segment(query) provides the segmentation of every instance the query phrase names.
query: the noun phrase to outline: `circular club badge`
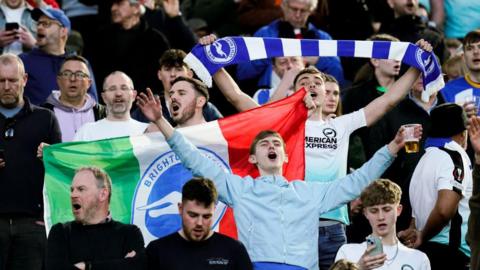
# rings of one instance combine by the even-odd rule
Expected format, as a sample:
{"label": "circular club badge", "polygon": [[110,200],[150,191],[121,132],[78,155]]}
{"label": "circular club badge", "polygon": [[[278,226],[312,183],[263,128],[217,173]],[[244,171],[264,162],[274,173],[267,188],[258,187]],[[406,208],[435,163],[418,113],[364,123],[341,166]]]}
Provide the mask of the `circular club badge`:
{"label": "circular club badge", "polygon": [[[178,204],[181,200],[181,190],[184,184],[192,178],[192,173],[185,168],[181,163],[178,157],[171,150],[158,156],[148,167],[142,176],[136,188],[133,200],[132,211],[132,223],[138,226],[142,232],[146,243],[180,230],[181,226],[181,219],[178,210]],[[226,162],[219,156],[215,153],[207,149],[199,147],[200,151],[217,165],[224,170],[230,172],[230,168]],[[218,225],[226,210],[226,205],[218,201],[215,212],[213,226],[214,230]]]}
{"label": "circular club badge", "polygon": [[208,59],[212,62],[218,64],[226,64],[232,61],[235,56],[236,56],[237,52],[237,48],[235,43],[232,38],[224,38],[217,40],[209,46],[205,46],[205,51]]}

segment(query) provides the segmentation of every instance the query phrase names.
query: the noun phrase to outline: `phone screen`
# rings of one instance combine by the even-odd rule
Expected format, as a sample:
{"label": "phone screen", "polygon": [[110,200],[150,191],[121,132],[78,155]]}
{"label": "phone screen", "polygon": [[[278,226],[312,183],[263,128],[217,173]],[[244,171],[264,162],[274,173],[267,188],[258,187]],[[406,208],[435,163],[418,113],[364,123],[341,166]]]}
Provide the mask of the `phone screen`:
{"label": "phone screen", "polygon": [[19,29],[19,24],[15,22],[10,22],[12,23],[6,23],[5,26],[5,30],[8,31]]}

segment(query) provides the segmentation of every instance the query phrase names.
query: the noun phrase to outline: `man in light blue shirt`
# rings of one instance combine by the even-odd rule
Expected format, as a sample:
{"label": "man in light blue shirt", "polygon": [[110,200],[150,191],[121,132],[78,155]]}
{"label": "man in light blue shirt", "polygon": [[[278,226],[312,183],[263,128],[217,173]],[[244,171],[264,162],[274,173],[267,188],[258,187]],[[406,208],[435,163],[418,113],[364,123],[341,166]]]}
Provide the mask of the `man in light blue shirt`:
{"label": "man in light blue shirt", "polygon": [[[154,97],[149,90],[147,95],[141,94],[137,100],[137,104],[148,119],[155,123],[166,139],[172,149],[178,156],[185,167],[192,171],[194,175],[207,177],[213,179],[219,193],[219,200],[233,208],[240,241],[245,245],[256,270],[277,269],[295,270],[318,269],[318,224],[320,215],[345,203],[358,196],[364,187],[380,176],[392,162],[396,153],[404,146],[403,130],[399,131],[394,140],[378,151],[374,157],[361,168],[346,177],[330,183],[307,182],[300,180],[288,182],[283,176],[282,165],[289,160],[285,152],[285,144],[281,136],[276,131],[261,131],[253,141],[250,151],[249,162],[257,166],[260,176],[255,179],[249,176],[243,177],[226,172],[219,168],[209,159],[202,155],[196,147],[189,142],[164,119],[159,99]],[[325,95],[324,85],[315,84],[314,75],[309,80],[309,87],[319,87],[317,99],[322,101]]]}

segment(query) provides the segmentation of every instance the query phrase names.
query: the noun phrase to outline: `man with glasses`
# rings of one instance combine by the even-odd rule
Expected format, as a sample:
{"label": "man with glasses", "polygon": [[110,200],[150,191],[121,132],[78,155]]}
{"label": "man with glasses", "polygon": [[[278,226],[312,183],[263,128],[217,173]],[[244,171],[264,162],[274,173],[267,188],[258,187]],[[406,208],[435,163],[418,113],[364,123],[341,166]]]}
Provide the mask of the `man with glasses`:
{"label": "man with glasses", "polygon": [[53,113],[31,104],[28,99],[23,96],[27,78],[22,61],[15,54],[5,54],[0,56],[0,149],[2,154],[0,160],[0,270],[31,270],[42,269],[46,240],[46,235],[43,220],[43,199],[42,195],[44,168],[41,160],[36,156],[37,148],[42,142],[52,144],[61,142],[61,135],[57,120]]}
{"label": "man with glasses", "polygon": [[[32,18],[37,22],[37,47],[30,52],[21,54],[20,57],[24,63],[26,71],[29,75],[29,80],[25,88],[25,94],[33,104],[39,105],[45,102],[47,98],[54,89],[59,89],[57,82],[57,75],[62,63],[68,55],[65,48],[71,24],[67,16],[60,9],[52,9],[43,8],[39,9],[34,9],[32,13]],[[92,83],[87,92],[97,101],[98,99],[95,83]],[[92,82],[94,82],[93,73],[90,66],[87,64],[90,71]]]}
{"label": "man with glasses", "polygon": [[106,118],[95,122],[87,123],[80,128],[75,135],[74,141],[88,141],[127,136],[140,135],[146,131],[148,124],[137,121],[131,118],[130,114],[130,110],[138,92],[134,88],[133,82],[129,76],[122,72],[118,71],[114,71],[104,79],[102,97],[106,105],[107,114]]}
{"label": "man with glasses", "polygon": [[[268,25],[261,28],[253,35],[256,37],[275,37],[286,38],[309,39],[332,40],[331,36],[327,33],[317,28],[312,24],[307,22],[308,18],[315,10],[317,6],[318,0],[282,0],[281,7],[284,15],[282,19],[276,20]],[[237,71],[237,79],[242,80],[251,79],[260,77],[259,82],[259,86],[266,87],[271,87],[272,73],[272,62],[268,59],[263,59],[239,64]],[[308,63],[316,66],[321,71],[333,76],[343,85],[344,81],[343,70],[340,61],[338,57],[306,57]]]}
{"label": "man with glasses", "polygon": [[83,124],[96,121],[102,119],[106,116],[106,111],[104,106],[96,102],[87,92],[92,82],[88,68],[88,63],[86,59],[80,56],[74,55],[65,58],[63,63],[57,76],[57,82],[59,86],[59,90],[53,90],[47,99],[46,103],[41,106],[53,110],[59,122],[62,135],[62,142],[72,141],[76,132]]}

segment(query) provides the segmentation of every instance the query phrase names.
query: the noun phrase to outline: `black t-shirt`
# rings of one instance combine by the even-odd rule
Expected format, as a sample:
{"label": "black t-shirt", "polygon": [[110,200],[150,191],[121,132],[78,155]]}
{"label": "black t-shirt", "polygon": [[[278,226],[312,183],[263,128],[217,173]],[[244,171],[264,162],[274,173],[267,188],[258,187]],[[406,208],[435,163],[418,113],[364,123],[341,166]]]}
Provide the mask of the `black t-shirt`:
{"label": "black t-shirt", "polygon": [[175,233],[154,241],[149,244],[147,248],[148,269],[177,270],[249,270],[253,269],[250,259],[244,246],[240,242],[221,234],[215,233],[207,240],[199,242],[188,241],[182,238],[176,231]]}

